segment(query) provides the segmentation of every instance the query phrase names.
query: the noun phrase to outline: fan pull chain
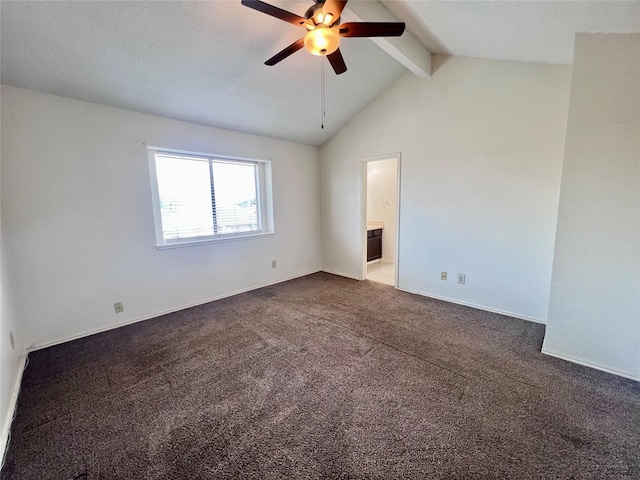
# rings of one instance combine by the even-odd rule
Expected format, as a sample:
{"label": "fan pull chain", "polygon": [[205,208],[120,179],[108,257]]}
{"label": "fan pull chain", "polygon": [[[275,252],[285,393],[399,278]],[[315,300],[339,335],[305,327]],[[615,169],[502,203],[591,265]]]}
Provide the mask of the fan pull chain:
{"label": "fan pull chain", "polygon": [[324,129],[324,119],[326,115],[326,111],[325,104],[326,104],[325,97],[325,85],[324,62],[324,58],[320,56],[321,64],[321,128]]}

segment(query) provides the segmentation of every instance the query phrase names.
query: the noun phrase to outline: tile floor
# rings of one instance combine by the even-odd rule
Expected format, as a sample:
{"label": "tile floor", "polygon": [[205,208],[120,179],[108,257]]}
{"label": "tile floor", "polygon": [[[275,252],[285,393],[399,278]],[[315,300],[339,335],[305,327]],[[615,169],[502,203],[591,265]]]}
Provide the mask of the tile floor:
{"label": "tile floor", "polygon": [[381,283],[393,286],[395,285],[395,264],[391,264],[387,263],[378,262],[367,265],[367,279],[379,283]]}

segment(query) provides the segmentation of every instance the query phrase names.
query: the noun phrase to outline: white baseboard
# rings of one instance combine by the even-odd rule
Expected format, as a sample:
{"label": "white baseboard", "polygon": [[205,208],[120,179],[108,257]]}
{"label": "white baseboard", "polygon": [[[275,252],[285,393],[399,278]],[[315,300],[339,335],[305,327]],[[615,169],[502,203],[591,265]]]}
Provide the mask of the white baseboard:
{"label": "white baseboard", "polygon": [[631,372],[623,371],[609,367],[604,366],[587,361],[570,355],[563,354],[547,349],[543,347],[541,352],[546,355],[595,369],[608,373],[626,378],[637,381],[640,381],[640,375]]}
{"label": "white baseboard", "polygon": [[323,272],[331,274],[348,278],[355,280],[361,281],[362,279],[358,277],[348,274],[342,272],[325,269],[322,269]]}
{"label": "white baseboard", "polygon": [[545,320],[508,311],[498,309],[481,305],[441,296],[435,295],[413,290],[403,288],[398,285],[397,289],[403,291],[448,302],[473,308],[516,318],[541,324],[546,324]]}
{"label": "white baseboard", "polygon": [[373,260],[367,262],[367,265],[375,264],[378,263],[388,264],[392,264],[396,263],[392,260],[381,258]]}
{"label": "white baseboard", "polygon": [[100,328],[88,331],[53,341],[39,344],[34,344],[27,349],[28,352],[35,351],[89,336],[118,328],[154,318],[164,315],[211,302],[243,293],[265,287],[288,281],[315,273],[321,270],[315,270],[309,272],[266,283],[260,284],[223,294],[200,301],[188,304],[147,315],[128,320]]}
{"label": "white baseboard", "polygon": [[4,459],[9,445],[11,425],[13,420],[21,385],[23,375],[26,365],[28,352],[24,351],[20,358],[20,363],[21,367],[18,372],[13,386],[7,411],[2,413],[5,417],[4,427],[0,435],[0,452],[2,452],[0,465],[4,465]]}

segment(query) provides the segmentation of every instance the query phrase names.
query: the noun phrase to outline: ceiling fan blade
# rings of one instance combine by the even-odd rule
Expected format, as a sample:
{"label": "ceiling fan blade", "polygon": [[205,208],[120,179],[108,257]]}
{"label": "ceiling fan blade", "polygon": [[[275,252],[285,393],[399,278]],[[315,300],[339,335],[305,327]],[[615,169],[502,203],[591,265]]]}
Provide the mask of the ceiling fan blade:
{"label": "ceiling fan blade", "polygon": [[307,19],[287,11],[258,0],[241,0],[242,5],[243,5],[258,11],[272,16],[292,24],[299,26],[303,26],[307,23]]}
{"label": "ceiling fan blade", "polygon": [[347,71],[347,68],[341,53],[338,48],[336,51],[328,55],[327,57],[336,74],[341,74]]}
{"label": "ceiling fan blade", "polygon": [[366,37],[389,36],[401,36],[405,29],[405,23],[401,22],[352,22],[339,25],[339,34],[344,37]]}
{"label": "ceiling fan blade", "polygon": [[328,14],[332,15],[334,20],[337,20],[340,16],[348,0],[326,0],[323,5],[322,12],[324,15]]}
{"label": "ceiling fan blade", "polygon": [[301,38],[284,49],[266,61],[265,64],[266,65],[272,66],[278,63],[302,48],[303,48],[304,44],[304,40],[305,39]]}

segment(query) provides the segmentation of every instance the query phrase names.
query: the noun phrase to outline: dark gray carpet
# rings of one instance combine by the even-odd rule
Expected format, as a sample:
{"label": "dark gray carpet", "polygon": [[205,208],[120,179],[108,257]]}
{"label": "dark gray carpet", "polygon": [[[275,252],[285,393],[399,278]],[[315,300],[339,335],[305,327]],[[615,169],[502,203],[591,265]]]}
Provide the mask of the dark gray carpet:
{"label": "dark gray carpet", "polygon": [[87,479],[358,478],[593,479],[640,478],[640,389],[637,383],[539,354],[544,326],[396,291],[392,287],[320,273],[32,353],[24,378],[2,479]]}

